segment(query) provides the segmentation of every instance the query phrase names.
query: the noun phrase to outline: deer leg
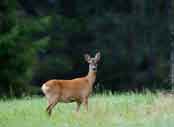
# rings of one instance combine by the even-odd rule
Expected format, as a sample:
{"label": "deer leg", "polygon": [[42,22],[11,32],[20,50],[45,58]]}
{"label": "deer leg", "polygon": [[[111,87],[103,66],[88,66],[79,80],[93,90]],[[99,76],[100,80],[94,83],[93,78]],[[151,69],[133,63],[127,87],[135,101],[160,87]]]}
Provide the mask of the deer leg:
{"label": "deer leg", "polygon": [[46,111],[47,113],[52,104],[51,100],[52,99],[47,96],[47,99],[48,105],[46,109]]}
{"label": "deer leg", "polygon": [[52,111],[52,110],[58,102],[59,98],[58,100],[58,97],[57,97],[51,101],[46,110],[47,111],[49,116],[51,115]]}
{"label": "deer leg", "polygon": [[86,96],[83,100],[83,104],[86,110],[87,112],[88,110],[88,98]]}
{"label": "deer leg", "polygon": [[47,109],[46,107],[46,111],[47,113],[52,104],[50,104],[52,103],[48,104]]}
{"label": "deer leg", "polygon": [[81,101],[77,101],[76,104],[77,102],[77,106],[76,110],[78,113],[81,105]]}

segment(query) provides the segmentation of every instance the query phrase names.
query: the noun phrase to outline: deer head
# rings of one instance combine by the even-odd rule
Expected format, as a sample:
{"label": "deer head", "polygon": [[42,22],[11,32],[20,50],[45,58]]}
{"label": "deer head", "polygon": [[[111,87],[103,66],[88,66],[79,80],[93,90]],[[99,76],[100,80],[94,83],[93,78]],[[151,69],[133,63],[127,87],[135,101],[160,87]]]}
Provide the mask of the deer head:
{"label": "deer head", "polygon": [[84,55],[85,59],[89,64],[89,70],[91,71],[95,71],[96,73],[97,69],[97,66],[101,56],[99,51],[98,53],[96,53],[95,57],[92,57],[88,54],[86,54]]}

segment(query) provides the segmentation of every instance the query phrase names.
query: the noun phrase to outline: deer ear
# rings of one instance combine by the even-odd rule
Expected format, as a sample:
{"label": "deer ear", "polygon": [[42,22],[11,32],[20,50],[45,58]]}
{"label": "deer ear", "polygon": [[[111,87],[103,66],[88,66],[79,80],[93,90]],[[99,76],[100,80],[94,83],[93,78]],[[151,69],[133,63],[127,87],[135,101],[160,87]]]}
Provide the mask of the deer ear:
{"label": "deer ear", "polygon": [[95,57],[97,63],[99,61],[101,57],[101,53],[99,51],[98,53],[96,53]]}
{"label": "deer ear", "polygon": [[89,62],[91,58],[89,54],[85,54],[84,57],[87,62]]}

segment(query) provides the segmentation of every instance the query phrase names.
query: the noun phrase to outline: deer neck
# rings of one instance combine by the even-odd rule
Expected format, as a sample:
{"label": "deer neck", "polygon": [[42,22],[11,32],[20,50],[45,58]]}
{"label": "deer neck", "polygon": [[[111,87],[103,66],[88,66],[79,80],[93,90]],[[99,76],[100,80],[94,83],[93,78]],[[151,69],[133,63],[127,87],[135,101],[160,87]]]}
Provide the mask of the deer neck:
{"label": "deer neck", "polygon": [[92,87],[95,82],[96,78],[96,71],[94,71],[89,69],[89,71],[87,75],[87,78],[91,87]]}

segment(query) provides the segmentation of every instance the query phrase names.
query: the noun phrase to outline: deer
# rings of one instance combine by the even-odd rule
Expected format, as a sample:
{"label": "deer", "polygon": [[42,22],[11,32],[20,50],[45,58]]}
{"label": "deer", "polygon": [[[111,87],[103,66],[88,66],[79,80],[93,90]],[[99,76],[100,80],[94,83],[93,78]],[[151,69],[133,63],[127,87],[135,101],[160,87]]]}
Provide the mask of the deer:
{"label": "deer", "polygon": [[57,103],[61,102],[65,103],[76,102],[77,105],[76,110],[78,113],[81,105],[82,103],[87,112],[88,110],[88,100],[89,96],[92,92],[93,86],[95,82],[96,78],[97,69],[98,63],[101,57],[100,52],[97,52],[95,56],[93,57],[92,58],[89,54],[85,54],[84,56],[85,60],[89,65],[89,70],[87,75],[85,76],[72,79],[68,80],[64,79],[65,80],[53,79],[49,80],[44,83],[41,87],[41,89],[47,100],[48,104],[47,108],[46,106],[46,111],[50,117],[52,110],[55,106]]}

